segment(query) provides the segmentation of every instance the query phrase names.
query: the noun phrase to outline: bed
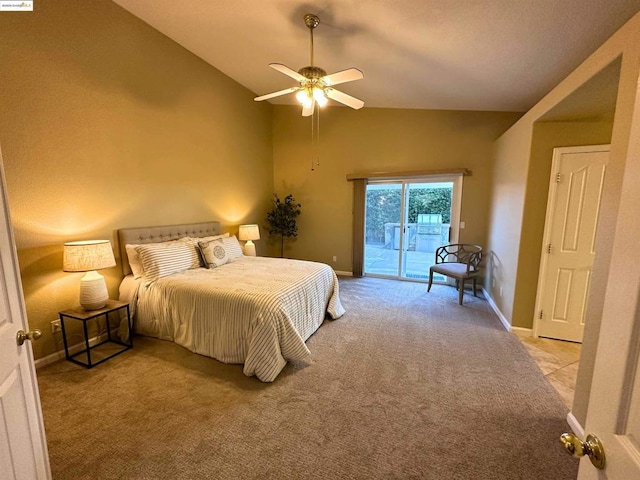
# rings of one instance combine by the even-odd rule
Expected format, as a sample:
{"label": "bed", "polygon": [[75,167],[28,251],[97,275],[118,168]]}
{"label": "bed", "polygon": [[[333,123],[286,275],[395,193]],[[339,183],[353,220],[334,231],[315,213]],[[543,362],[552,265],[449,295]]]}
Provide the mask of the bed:
{"label": "bed", "polygon": [[[131,304],[134,332],[174,342],[196,353],[214,358],[225,363],[243,364],[244,375],[255,376],[263,382],[273,382],[288,361],[308,359],[311,353],[304,342],[320,327],[327,315],[332,319],[340,318],[345,312],[340,302],[337,276],[331,267],[322,263],[294,260],[243,256],[235,236],[221,234],[218,221],[194,224],[122,229],[118,231],[120,253],[125,277],[120,286],[120,299]],[[203,268],[203,262],[219,262],[218,258],[203,257],[204,247],[210,244],[223,247],[215,251],[227,253],[228,258],[220,265],[209,264],[212,268]],[[130,332],[122,331],[121,336],[127,336]]]}

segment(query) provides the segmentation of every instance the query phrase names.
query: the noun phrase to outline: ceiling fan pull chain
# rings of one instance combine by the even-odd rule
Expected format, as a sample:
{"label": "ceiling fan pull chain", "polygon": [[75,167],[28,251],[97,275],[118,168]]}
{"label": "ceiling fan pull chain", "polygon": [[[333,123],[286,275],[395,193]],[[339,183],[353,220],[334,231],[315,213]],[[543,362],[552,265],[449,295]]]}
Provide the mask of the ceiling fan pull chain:
{"label": "ceiling fan pull chain", "polygon": [[315,171],[315,160],[314,162],[315,152],[315,113],[311,115],[311,147],[312,145],[311,154],[311,171]]}
{"label": "ceiling fan pull chain", "polygon": [[320,140],[320,110],[318,107],[317,111],[316,130],[316,166],[320,166],[319,156]]}
{"label": "ceiling fan pull chain", "polygon": [[311,116],[311,147],[312,145],[311,154],[311,170],[314,171],[316,166],[320,166],[319,157],[319,119],[320,113],[319,109],[315,109],[313,114]]}

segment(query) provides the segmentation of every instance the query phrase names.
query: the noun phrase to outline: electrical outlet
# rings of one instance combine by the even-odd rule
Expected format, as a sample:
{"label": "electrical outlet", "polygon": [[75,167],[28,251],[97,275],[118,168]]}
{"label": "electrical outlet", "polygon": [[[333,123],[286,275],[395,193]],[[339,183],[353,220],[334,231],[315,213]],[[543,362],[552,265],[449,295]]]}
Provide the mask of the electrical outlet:
{"label": "electrical outlet", "polygon": [[465,229],[465,223],[464,221],[460,221],[459,226],[460,229]]}
{"label": "electrical outlet", "polygon": [[333,262],[337,262],[337,256],[334,255],[333,258]]}
{"label": "electrical outlet", "polygon": [[61,326],[60,319],[57,319],[51,322],[51,330],[53,334],[55,334],[59,332],[61,332]]}

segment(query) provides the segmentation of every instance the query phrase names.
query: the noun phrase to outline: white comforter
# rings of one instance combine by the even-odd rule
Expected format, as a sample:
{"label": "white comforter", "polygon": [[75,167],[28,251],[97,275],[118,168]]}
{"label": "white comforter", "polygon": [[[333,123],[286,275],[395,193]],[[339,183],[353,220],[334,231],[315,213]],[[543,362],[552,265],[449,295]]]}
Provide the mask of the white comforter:
{"label": "white comforter", "polygon": [[[332,268],[322,263],[260,257],[243,257],[215,269],[198,268],[169,276],[148,284],[139,281],[138,290],[121,286],[121,299],[132,303],[135,309],[134,332],[173,341],[196,353],[212,357],[226,363],[244,363],[244,375],[255,375],[264,382],[272,382],[289,360],[303,360],[311,354],[304,342],[321,326],[327,311],[334,320],[343,315],[344,310],[340,302],[337,278]],[[133,295],[126,295],[129,289]]]}

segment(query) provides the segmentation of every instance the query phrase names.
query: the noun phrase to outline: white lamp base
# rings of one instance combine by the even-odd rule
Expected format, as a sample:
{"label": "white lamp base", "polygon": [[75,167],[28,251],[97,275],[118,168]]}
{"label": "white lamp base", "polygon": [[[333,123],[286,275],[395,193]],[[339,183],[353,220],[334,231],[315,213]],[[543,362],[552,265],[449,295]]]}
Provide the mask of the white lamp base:
{"label": "white lamp base", "polygon": [[80,285],[80,305],[86,310],[95,310],[104,307],[109,297],[104,277],[96,271],[89,271],[82,277]]}
{"label": "white lamp base", "polygon": [[252,240],[249,240],[245,243],[244,248],[244,255],[247,256],[256,256],[256,252],[255,245]]}

